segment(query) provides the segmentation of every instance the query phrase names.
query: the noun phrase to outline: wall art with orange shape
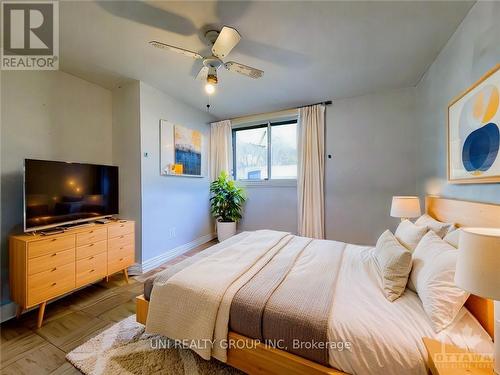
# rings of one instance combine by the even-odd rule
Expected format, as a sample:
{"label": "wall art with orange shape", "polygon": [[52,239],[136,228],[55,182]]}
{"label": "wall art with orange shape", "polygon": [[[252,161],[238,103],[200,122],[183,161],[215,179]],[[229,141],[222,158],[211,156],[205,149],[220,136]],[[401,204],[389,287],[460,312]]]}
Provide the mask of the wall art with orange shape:
{"label": "wall art with orange shape", "polygon": [[500,182],[500,65],[498,65],[457,98],[449,105],[448,112],[448,180],[452,183],[491,183]]}

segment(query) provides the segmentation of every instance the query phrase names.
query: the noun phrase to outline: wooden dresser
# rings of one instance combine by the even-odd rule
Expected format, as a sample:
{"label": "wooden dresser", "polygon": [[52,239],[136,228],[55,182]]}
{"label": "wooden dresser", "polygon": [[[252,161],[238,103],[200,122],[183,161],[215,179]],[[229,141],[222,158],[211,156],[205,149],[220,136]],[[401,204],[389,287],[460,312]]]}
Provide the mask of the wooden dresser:
{"label": "wooden dresser", "polygon": [[127,268],[134,263],[135,253],[135,233],[133,220],[125,222],[114,222],[71,229],[63,233],[47,236],[26,234],[10,236],[9,243],[10,286],[12,300],[18,304],[17,316],[27,309],[39,304],[38,327],[42,325],[44,312],[47,301],[86,285],[100,280],[122,270],[128,282]]}

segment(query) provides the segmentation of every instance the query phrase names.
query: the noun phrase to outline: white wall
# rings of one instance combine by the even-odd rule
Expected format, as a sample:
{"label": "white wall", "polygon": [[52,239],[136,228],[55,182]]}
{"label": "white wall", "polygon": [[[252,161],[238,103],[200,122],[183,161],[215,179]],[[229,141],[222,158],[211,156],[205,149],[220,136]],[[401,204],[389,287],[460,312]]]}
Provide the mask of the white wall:
{"label": "white wall", "polygon": [[416,195],[415,154],[414,88],[408,88],[352,98],[336,100],[327,110],[327,130],[326,153],[332,155],[332,159],[326,159],[326,175],[325,184],[326,204],[325,217],[327,238],[353,243],[366,244],[374,244],[381,233],[386,229],[395,229],[398,220],[389,216],[392,195]]}
{"label": "white wall", "polygon": [[140,140],[141,138],[140,129],[140,86],[138,80],[134,82],[122,85],[113,91],[113,123],[112,127],[113,155],[113,163],[119,167],[119,211],[121,217],[131,220],[135,220],[136,224],[135,231],[135,243],[136,261],[140,262],[142,258],[141,247],[141,160]]}
{"label": "white wall", "polygon": [[500,2],[477,2],[430,67],[417,87],[417,103],[418,153],[418,184],[420,194],[437,194],[448,197],[496,203],[500,203],[500,184],[451,185],[447,183],[446,167],[447,151],[447,140],[446,131],[448,102],[465,90],[496,64],[500,63]]}
{"label": "white wall", "polygon": [[[394,227],[397,221],[389,216],[392,195],[407,195],[416,193],[415,167],[414,88],[409,88],[351,98],[335,100],[326,110],[326,154],[332,155],[332,159],[326,158],[325,179],[325,225],[327,238],[355,243],[372,244],[385,229]],[[240,229],[247,230],[270,228],[297,232],[297,187],[280,187],[267,188],[255,187],[247,188],[248,199]]]}
{"label": "white wall", "polygon": [[107,164],[112,164],[112,129],[111,92],[98,86],[60,71],[35,72],[31,71],[3,71],[1,77],[1,135],[1,211],[2,221],[1,230],[2,304],[8,302],[8,286],[7,239],[9,234],[21,231],[23,222],[22,193],[22,171],[24,158],[48,159]]}
{"label": "white wall", "polygon": [[[160,176],[159,133],[159,119],[167,120],[202,132],[206,147],[202,159],[202,169],[206,174],[208,170],[209,122],[214,120],[211,115],[180,102],[152,87],[141,82],[140,91],[141,155],[142,225],[142,262],[146,260],[165,253],[174,248],[185,244],[212,233],[213,229],[209,208],[209,181],[208,177],[198,178],[167,176]],[[175,231],[175,236],[171,235]]]}

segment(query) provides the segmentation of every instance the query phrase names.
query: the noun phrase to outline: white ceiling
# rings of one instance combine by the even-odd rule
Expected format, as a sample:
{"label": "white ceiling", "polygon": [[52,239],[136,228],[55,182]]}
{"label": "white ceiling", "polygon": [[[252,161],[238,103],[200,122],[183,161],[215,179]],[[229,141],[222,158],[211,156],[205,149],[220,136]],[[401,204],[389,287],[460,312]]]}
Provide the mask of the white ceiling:
{"label": "white ceiling", "polygon": [[209,50],[202,36],[207,28],[229,25],[237,28],[243,39],[226,60],[232,60],[264,70],[264,77],[257,80],[225,71],[219,73],[220,83],[216,94],[211,97],[211,112],[219,118],[229,118],[241,115],[277,110],[335,98],[356,96],[377,91],[415,85],[467,13],[474,2],[308,2],[127,2],[110,1],[100,2],[60,2],[60,46],[62,70],[111,89],[130,79],[141,80],[197,108],[204,109],[207,101],[202,82],[193,79],[200,66],[188,57],[156,49],[146,44],[150,40],[157,40],[206,54]]}

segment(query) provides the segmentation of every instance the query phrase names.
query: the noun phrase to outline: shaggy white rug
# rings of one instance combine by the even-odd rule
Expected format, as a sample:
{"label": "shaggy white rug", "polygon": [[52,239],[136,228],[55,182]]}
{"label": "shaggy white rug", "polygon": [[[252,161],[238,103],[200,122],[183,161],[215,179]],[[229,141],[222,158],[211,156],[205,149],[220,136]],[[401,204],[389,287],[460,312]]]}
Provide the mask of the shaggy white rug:
{"label": "shaggy white rug", "polygon": [[169,348],[165,349],[158,349],[158,343],[162,338],[158,336],[145,334],[143,325],[136,322],[135,314],[114,325],[67,354],[66,358],[77,368],[85,374],[89,375],[112,374],[140,374],[157,375],[161,374],[176,375],[203,375],[222,374],[226,375],[241,374],[241,372],[216,360],[206,361],[188,349]]}

